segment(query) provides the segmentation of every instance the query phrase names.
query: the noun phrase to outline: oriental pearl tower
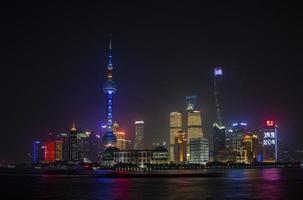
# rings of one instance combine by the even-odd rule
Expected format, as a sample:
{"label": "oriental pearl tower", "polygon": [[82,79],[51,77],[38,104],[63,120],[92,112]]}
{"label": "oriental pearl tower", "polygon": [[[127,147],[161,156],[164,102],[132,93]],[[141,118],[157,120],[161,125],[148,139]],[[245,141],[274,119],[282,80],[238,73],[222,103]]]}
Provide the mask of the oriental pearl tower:
{"label": "oriental pearl tower", "polygon": [[113,69],[112,60],[112,48],[111,41],[110,39],[109,49],[109,53],[107,69],[107,80],[103,85],[103,90],[107,97],[107,102],[106,115],[107,121],[106,119],[107,133],[105,133],[102,139],[103,144],[106,148],[111,147],[115,147],[116,143],[116,137],[113,133],[113,128],[112,130],[113,123],[112,116],[113,104],[112,100],[113,96],[113,94],[115,94],[117,90],[117,86],[115,82],[111,79],[113,79],[112,73]]}

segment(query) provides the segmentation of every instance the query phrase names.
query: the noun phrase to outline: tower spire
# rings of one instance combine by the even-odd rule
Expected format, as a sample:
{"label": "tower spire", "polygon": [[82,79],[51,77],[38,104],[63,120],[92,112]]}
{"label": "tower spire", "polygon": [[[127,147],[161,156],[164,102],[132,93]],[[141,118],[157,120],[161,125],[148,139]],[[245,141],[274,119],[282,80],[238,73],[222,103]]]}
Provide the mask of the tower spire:
{"label": "tower spire", "polygon": [[109,47],[109,53],[108,64],[108,68],[110,68],[110,66],[112,70],[112,39],[110,36]]}
{"label": "tower spire", "polygon": [[71,131],[76,131],[77,129],[75,127],[75,123],[73,122],[72,126]]}

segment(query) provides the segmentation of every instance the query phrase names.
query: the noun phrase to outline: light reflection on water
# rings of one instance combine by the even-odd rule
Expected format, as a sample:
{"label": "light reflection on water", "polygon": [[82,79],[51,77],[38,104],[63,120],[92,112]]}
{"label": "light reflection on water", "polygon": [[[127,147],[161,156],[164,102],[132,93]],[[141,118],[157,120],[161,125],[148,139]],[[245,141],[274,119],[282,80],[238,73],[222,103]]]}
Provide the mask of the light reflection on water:
{"label": "light reflection on water", "polygon": [[10,195],[10,197],[28,197],[34,199],[71,199],[75,200],[80,199],[124,199],[183,199],[300,199],[299,197],[303,195],[302,187],[303,181],[303,169],[231,169],[218,171],[225,175],[221,177],[161,178],[98,178],[75,176],[24,176],[0,177],[0,195]]}

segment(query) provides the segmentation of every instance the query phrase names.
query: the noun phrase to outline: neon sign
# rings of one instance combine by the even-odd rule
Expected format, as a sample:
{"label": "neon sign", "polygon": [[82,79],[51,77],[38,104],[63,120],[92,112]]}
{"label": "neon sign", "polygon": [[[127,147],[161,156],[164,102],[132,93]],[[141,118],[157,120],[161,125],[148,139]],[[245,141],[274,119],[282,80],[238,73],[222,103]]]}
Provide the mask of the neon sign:
{"label": "neon sign", "polygon": [[267,120],[266,123],[267,126],[274,126],[274,124],[273,120]]}
{"label": "neon sign", "polygon": [[264,146],[271,145],[275,145],[276,142],[275,137],[276,139],[275,132],[264,132],[264,137],[263,144]]}

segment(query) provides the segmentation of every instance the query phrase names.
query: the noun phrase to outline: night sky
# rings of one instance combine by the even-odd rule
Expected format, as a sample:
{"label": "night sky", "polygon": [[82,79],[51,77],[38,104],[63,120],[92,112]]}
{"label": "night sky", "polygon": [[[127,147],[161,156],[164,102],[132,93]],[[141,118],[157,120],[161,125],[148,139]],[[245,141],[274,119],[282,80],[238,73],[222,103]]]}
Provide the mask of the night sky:
{"label": "night sky", "polygon": [[113,37],[113,51],[114,79],[118,85],[118,92],[114,97],[114,118],[127,133],[129,139],[134,140],[134,120],[145,120],[146,147],[150,147],[153,141],[167,141],[168,135],[169,112],[174,111],[185,113],[185,95],[198,95],[198,107],[202,112],[203,128],[206,136],[211,135],[211,125],[216,119],[213,89],[213,68],[218,65],[222,66],[224,71],[224,116],[227,122],[246,121],[252,128],[256,128],[265,118],[272,118],[277,120],[283,145],[290,148],[301,147],[303,142],[302,125],[303,102],[302,85],[302,35],[302,12],[297,5],[285,2],[281,4],[268,1],[246,1],[206,4],[183,1],[187,3],[166,2],[116,4],[111,3],[87,4],[83,3],[33,3],[23,2],[2,6],[1,22],[1,104],[2,128],[0,132],[0,160],[23,162],[31,149],[31,140],[46,138],[47,133],[68,130],[74,121],[80,128],[98,130],[101,122],[105,122],[105,96],[101,87],[106,78],[106,69],[109,35]]}

